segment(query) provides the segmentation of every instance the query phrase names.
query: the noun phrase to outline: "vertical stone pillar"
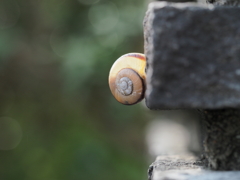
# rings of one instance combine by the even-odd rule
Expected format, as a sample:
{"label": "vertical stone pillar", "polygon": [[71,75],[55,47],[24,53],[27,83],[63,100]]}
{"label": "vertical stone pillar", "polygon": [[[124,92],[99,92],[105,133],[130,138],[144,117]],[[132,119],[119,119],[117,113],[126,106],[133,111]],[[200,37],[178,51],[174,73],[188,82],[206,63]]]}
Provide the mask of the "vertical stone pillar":
{"label": "vertical stone pillar", "polygon": [[[236,7],[232,7],[206,6],[195,3],[177,3],[155,2],[150,5],[144,23],[145,45],[145,52],[147,59],[147,81],[146,104],[151,109],[201,109],[200,111],[203,116],[203,122],[206,131],[204,145],[204,153],[209,167],[215,170],[240,170],[240,65],[240,8]],[[216,1],[215,4],[220,6],[222,1]]]}
{"label": "vertical stone pillar", "polygon": [[[203,143],[204,151],[206,159],[207,157],[208,164],[211,169],[218,170],[240,170],[240,109],[233,109],[225,108],[227,109],[209,110],[201,110],[204,117],[203,119],[206,132],[206,136]],[[240,6],[240,0],[207,0],[207,2],[213,4],[217,6]]]}
{"label": "vertical stone pillar", "polygon": [[240,109],[222,109],[218,110],[200,110],[203,115],[203,119],[206,132],[206,136],[203,143],[204,151],[206,157],[210,168],[216,170],[240,170]]}

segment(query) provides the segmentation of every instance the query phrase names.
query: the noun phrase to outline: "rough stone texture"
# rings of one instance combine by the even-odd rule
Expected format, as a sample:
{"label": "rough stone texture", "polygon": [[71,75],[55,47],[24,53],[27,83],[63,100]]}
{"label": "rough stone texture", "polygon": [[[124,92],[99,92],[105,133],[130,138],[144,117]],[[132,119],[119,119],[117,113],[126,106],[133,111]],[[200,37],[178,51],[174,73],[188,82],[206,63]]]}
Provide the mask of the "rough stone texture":
{"label": "rough stone texture", "polygon": [[204,121],[206,129],[206,136],[203,144],[205,156],[208,161],[209,168],[216,170],[240,170],[240,109],[223,109],[221,110],[200,110],[204,116]]}
{"label": "rough stone texture", "polygon": [[162,1],[173,2],[177,3],[178,2],[197,2],[197,0],[155,0],[158,1]]}
{"label": "rough stone texture", "polygon": [[145,46],[145,53],[147,57],[147,81],[146,104],[151,109],[197,108],[208,109],[216,109],[230,107],[240,107],[240,8],[234,7],[217,7],[200,5],[193,3],[179,3],[153,2],[150,6],[144,22]]}
{"label": "rough stone texture", "polygon": [[[184,174],[196,174],[200,171],[202,170],[202,164],[199,160],[198,162],[195,156],[189,155],[167,155],[165,156],[158,156],[155,162],[150,165],[148,172],[148,179],[151,180],[160,180],[168,178],[169,179],[173,179],[173,177],[180,179],[183,175]],[[175,174],[178,173],[180,174]]]}
{"label": "rough stone texture", "polygon": [[233,171],[229,172],[225,171],[220,171],[216,172],[216,171],[205,170],[202,165],[203,165],[201,162],[196,160],[196,158],[190,155],[186,155],[188,156],[162,156],[158,157],[156,161],[150,166],[149,171],[149,180],[230,180],[228,179],[235,180],[239,180],[240,178],[240,172],[238,171]]}
{"label": "rough stone texture", "polygon": [[205,0],[209,3],[211,3],[215,5],[220,5],[220,6],[224,5],[229,6],[240,6],[240,0]]}

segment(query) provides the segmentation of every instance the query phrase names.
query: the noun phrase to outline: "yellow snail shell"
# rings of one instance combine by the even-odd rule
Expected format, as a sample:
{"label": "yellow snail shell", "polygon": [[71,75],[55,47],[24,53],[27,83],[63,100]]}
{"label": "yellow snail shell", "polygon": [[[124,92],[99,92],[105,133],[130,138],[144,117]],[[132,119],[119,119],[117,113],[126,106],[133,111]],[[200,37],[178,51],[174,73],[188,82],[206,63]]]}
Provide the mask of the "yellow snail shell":
{"label": "yellow snail shell", "polygon": [[113,95],[117,101],[123,104],[130,105],[135,104],[140,101],[144,98],[145,88],[146,75],[145,72],[146,63],[146,59],[144,54],[136,53],[131,53],[124,55],[117,59],[113,65],[110,71],[109,78],[109,83],[110,89]]}

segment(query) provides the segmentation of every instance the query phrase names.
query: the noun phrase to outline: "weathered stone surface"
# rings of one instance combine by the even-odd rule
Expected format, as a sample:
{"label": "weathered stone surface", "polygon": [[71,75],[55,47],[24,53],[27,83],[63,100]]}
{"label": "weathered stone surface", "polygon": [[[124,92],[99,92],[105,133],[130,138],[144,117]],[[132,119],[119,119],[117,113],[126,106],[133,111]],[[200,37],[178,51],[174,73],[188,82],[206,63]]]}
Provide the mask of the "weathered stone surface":
{"label": "weathered stone surface", "polygon": [[240,1],[238,0],[207,0],[208,3],[211,3],[215,5],[220,5],[220,6],[224,5],[229,6],[240,6]]}
{"label": "weathered stone surface", "polygon": [[222,109],[220,110],[201,110],[204,117],[203,122],[205,126],[206,130],[203,146],[204,148],[204,154],[208,162],[208,167],[215,170],[240,170],[240,109]]}
{"label": "weathered stone surface", "polygon": [[178,2],[197,2],[197,0],[155,0],[158,1],[164,1],[177,3]]}
{"label": "weathered stone surface", "polygon": [[174,4],[162,2],[154,2],[150,4],[148,13],[147,13],[144,25],[145,43],[145,53],[147,57],[147,81],[146,104],[151,109],[195,108],[203,108],[216,109],[230,107],[240,107],[240,8],[234,7],[217,7],[200,5],[193,3],[184,3]]}
{"label": "weathered stone surface", "polygon": [[150,166],[150,170],[149,179],[154,180],[230,180],[228,179],[235,180],[239,180],[240,178],[240,171],[233,171],[229,172],[225,171],[219,171],[217,172],[203,169],[201,162],[196,160],[197,159],[192,156],[159,156],[156,161]]}

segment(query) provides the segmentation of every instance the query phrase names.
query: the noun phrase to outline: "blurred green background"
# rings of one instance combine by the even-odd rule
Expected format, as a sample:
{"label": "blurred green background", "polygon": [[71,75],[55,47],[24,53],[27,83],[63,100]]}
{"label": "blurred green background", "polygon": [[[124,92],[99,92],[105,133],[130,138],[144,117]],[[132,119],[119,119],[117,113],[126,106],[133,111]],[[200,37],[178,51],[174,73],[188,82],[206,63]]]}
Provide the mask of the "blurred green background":
{"label": "blurred green background", "polygon": [[146,157],[144,129],[147,122],[144,107],[140,105],[130,106],[121,105],[112,97],[108,85],[108,74],[111,66],[118,57],[128,52],[143,52],[143,35],[142,22],[147,6],[144,0],[13,0],[0,0],[0,7],[0,138],[0,180],[7,180],[130,180],[143,180],[148,178],[146,173],[148,166]]}

